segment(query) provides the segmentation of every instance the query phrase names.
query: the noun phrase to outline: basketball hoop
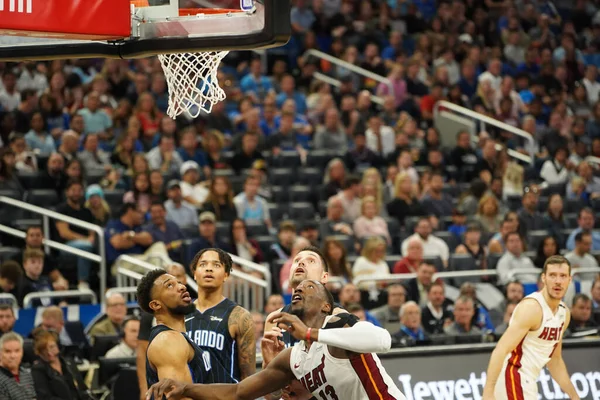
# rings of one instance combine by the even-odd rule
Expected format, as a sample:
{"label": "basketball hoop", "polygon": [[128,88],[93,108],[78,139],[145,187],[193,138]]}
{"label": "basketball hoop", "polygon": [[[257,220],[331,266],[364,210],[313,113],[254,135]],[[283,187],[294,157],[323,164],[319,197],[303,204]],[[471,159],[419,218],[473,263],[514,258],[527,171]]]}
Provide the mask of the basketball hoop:
{"label": "basketball hoop", "polygon": [[[200,51],[202,52],[188,53],[160,54],[158,56],[168,85],[169,99],[167,114],[174,119],[181,114],[186,113],[193,118],[198,117],[201,112],[210,113],[214,105],[226,99],[226,94],[219,84],[217,73],[220,62],[230,51]],[[229,9],[179,9],[180,17],[194,16],[201,19],[204,15],[219,15],[225,17],[247,13],[248,11]]]}

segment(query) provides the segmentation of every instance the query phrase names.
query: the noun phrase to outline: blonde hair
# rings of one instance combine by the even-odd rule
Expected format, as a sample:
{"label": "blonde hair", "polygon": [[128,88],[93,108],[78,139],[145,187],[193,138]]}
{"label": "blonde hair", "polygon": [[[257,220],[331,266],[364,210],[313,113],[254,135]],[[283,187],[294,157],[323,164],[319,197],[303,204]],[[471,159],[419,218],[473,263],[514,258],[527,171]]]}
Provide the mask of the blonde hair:
{"label": "blonde hair", "polygon": [[401,184],[406,180],[408,180],[411,184],[411,192],[408,194],[411,198],[414,194],[414,188],[412,185],[412,179],[408,173],[404,172],[402,172],[397,175],[395,179],[394,186],[394,196],[399,198],[399,194],[402,193],[401,188]]}
{"label": "blonde hair", "polygon": [[361,252],[361,256],[362,256],[370,260],[372,254],[375,250],[375,249],[381,245],[386,246],[386,244],[385,240],[380,237],[376,236],[367,239]]}
{"label": "blonde hair", "polygon": [[375,168],[372,167],[367,169],[363,172],[362,178],[362,182],[363,187],[368,184],[371,177],[375,178],[374,181],[376,192],[375,200],[378,210],[381,209],[383,202],[383,184],[381,175],[379,171]]}
{"label": "blonde hair", "polygon": [[496,215],[498,214],[499,210],[499,206],[498,201],[495,196],[488,194],[482,197],[479,201],[477,214],[484,216],[483,215],[483,208],[485,204],[489,201],[493,201],[496,211]]}
{"label": "blonde hair", "polygon": [[364,214],[364,209],[366,204],[369,203],[374,203],[378,213],[379,209],[379,205],[376,198],[372,196],[364,196],[361,203],[361,214]]}

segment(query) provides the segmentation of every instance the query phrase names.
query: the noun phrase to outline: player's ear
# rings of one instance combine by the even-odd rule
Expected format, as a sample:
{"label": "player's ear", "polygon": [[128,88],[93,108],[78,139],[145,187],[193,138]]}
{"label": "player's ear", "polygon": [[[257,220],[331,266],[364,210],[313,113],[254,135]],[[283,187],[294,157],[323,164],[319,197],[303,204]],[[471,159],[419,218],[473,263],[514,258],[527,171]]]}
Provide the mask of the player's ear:
{"label": "player's ear", "polygon": [[327,315],[331,315],[333,311],[332,307],[330,306],[332,305],[327,302],[324,302],[322,309],[322,312]]}
{"label": "player's ear", "polygon": [[157,300],[152,300],[149,304],[150,309],[154,311],[155,312],[161,309],[162,307],[161,303]]}

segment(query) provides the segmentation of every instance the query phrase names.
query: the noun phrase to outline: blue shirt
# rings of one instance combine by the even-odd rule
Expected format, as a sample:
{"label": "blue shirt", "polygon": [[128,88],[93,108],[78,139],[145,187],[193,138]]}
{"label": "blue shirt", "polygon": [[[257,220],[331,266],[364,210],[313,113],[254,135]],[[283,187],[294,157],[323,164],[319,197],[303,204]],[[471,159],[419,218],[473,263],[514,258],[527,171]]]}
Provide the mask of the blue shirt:
{"label": "blue shirt", "polygon": [[201,167],[203,167],[207,165],[207,161],[205,153],[201,150],[197,149],[193,155],[194,156],[191,156],[181,147],[177,149],[178,154],[179,154],[184,162],[189,161],[194,161]]}
{"label": "blue shirt", "polygon": [[437,12],[436,7],[436,0],[414,0],[413,2],[421,14],[425,21],[430,21],[435,16]]}
{"label": "blue shirt", "polygon": [[241,91],[245,94],[251,92],[257,95],[261,99],[265,97],[273,88],[270,79],[265,76],[261,76],[256,79],[252,74],[248,74],[241,79],[240,84]]}
{"label": "blue shirt", "polygon": [[136,245],[128,249],[119,250],[113,247],[109,240],[114,235],[129,231],[132,231],[138,233],[142,231],[142,226],[131,227],[125,224],[119,219],[113,219],[108,222],[105,228],[105,242],[107,263],[110,265],[121,255],[126,254],[143,254],[146,249],[141,246],[136,244]]}
{"label": "blue shirt", "polygon": [[[566,248],[571,251],[573,251],[575,247],[575,236],[583,230],[580,228],[576,228],[578,229],[573,230],[569,236],[566,243]],[[592,241],[592,250],[596,251],[600,250],[600,232],[596,231],[591,231]]]}
{"label": "blue shirt", "polygon": [[99,109],[94,112],[90,111],[90,110],[86,108],[79,111],[78,110],[78,114],[82,116],[84,120],[85,126],[84,133],[96,133],[103,132],[107,130],[112,127],[112,121],[110,117],[104,111]]}
{"label": "blue shirt", "polygon": [[276,104],[279,109],[281,109],[285,101],[289,99],[293,99],[295,101],[297,113],[302,114],[306,114],[307,110],[306,98],[302,93],[294,92],[292,96],[289,96],[285,93],[280,93],[276,98]]}
{"label": "blue shirt", "polygon": [[[183,234],[180,229],[178,225],[171,221],[166,221],[166,229],[164,232],[156,225],[152,223],[145,224],[142,229],[147,232],[152,236],[154,242],[162,242],[166,244],[176,241],[185,239]],[[176,260],[180,260],[180,253],[179,249],[174,249],[169,251],[169,255],[172,259]]]}
{"label": "blue shirt", "polygon": [[32,150],[38,149],[42,155],[43,154],[48,155],[55,151],[56,147],[55,142],[52,136],[47,133],[43,136],[39,136],[31,129],[24,137],[25,140],[28,147]]}

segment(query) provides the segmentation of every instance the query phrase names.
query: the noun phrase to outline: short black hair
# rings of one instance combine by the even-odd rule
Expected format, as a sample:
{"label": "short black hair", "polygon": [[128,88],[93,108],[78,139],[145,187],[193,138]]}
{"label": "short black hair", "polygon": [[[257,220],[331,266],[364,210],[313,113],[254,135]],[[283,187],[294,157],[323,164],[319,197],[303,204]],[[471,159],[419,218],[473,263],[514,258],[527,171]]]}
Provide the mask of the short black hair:
{"label": "short black hair", "polygon": [[230,275],[233,263],[231,256],[228,253],[221,249],[217,248],[205,248],[207,249],[200,250],[194,257],[190,265],[190,271],[193,276],[198,263],[203,254],[209,251],[213,251],[217,253],[219,257],[219,261],[224,265],[226,273]]}
{"label": "short black hair", "polygon": [[591,232],[582,230],[575,235],[575,239],[574,237],[576,243],[582,241],[584,236],[591,236]]}
{"label": "short black hair", "polygon": [[360,180],[356,175],[350,175],[345,181],[343,185],[343,189],[348,189],[352,187],[354,185],[360,184],[361,181]]}
{"label": "short black hair", "polygon": [[583,213],[590,213],[588,214],[594,215],[594,212],[592,208],[588,207],[584,207],[580,209],[578,214],[578,218],[581,218]]}
{"label": "short black hair", "polygon": [[12,283],[16,284],[19,283],[23,273],[22,267],[15,261],[5,261],[0,267],[0,277],[5,279]]}
{"label": "short black hair", "polygon": [[10,310],[13,316],[14,316],[14,310],[12,306],[8,303],[0,303],[0,311],[9,310]]}
{"label": "short black hair", "polygon": [[131,210],[137,210],[137,207],[135,203],[124,203],[122,207],[120,208],[119,213],[119,217],[123,217],[125,215]]}
{"label": "short black hair", "polygon": [[328,272],[329,268],[325,257],[321,250],[318,247],[310,245],[312,246],[308,246],[301,249],[300,252],[306,251],[310,251],[316,253],[319,257],[322,263],[324,272]]}
{"label": "short black hair", "polygon": [[83,184],[80,180],[74,179],[72,179],[68,181],[65,188],[65,191],[69,190],[72,186],[77,185],[81,186],[83,189]]}
{"label": "short black hair", "polygon": [[587,295],[584,293],[578,293],[573,297],[572,304],[574,306],[580,301],[587,303],[591,301],[591,298]]}
{"label": "short black hair", "polygon": [[164,209],[165,209],[164,203],[160,201],[153,201],[151,204],[150,208],[152,208],[154,206],[159,206]]}
{"label": "short black hair", "polygon": [[138,303],[141,309],[147,313],[154,314],[154,311],[149,307],[149,303],[153,300],[152,297],[152,290],[156,279],[163,275],[168,273],[163,269],[156,269],[151,271],[143,277],[137,288],[137,297]]}
{"label": "short black hair", "polygon": [[39,229],[42,233],[43,234],[43,229],[41,225],[34,224],[36,225],[31,225],[26,228],[26,234],[29,234],[30,230],[35,229]]}

